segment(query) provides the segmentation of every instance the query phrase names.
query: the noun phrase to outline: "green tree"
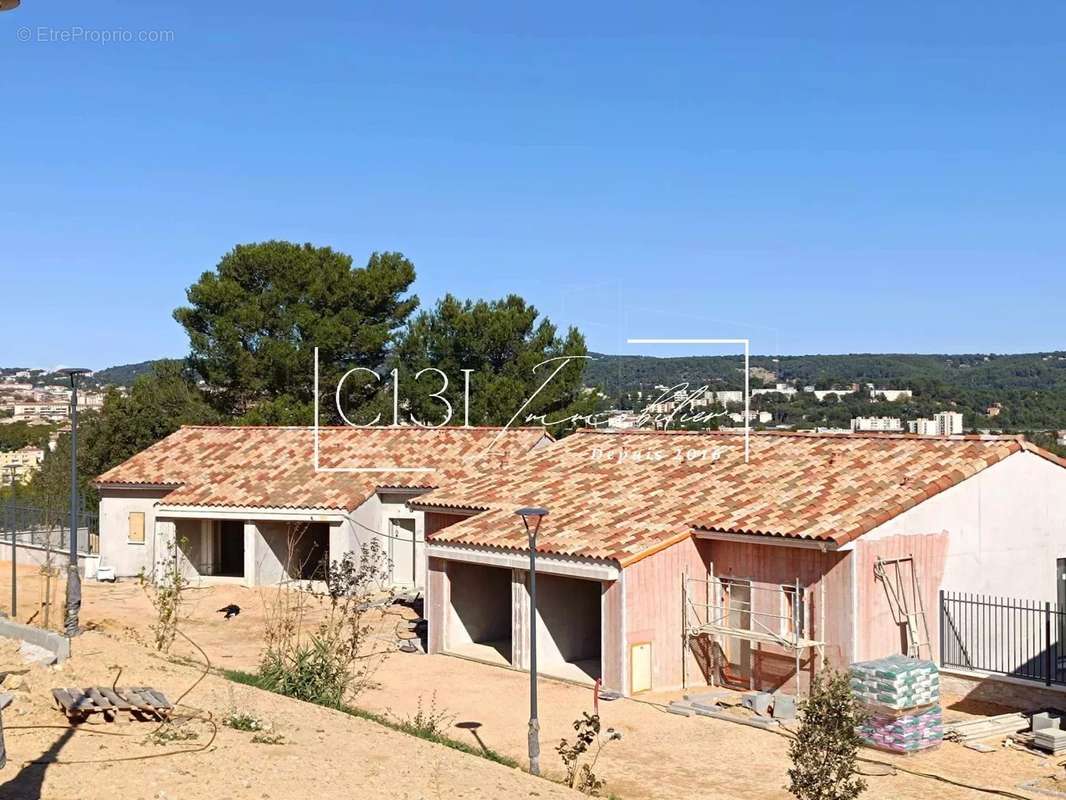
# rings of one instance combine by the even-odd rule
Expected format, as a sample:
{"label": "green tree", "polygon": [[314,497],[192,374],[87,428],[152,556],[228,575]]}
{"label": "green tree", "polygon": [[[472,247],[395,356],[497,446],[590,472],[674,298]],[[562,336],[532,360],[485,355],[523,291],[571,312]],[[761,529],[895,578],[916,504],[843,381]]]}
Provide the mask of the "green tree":
{"label": "green tree", "polygon": [[321,384],[330,392],[344,372],[354,366],[376,368],[384,363],[398,331],[418,305],[417,297],[406,295],[415,277],[414,265],[399,253],[373,253],[364,268],[353,268],[351,256],[328,248],[277,241],[239,245],[223,257],[214,271],[206,272],[187,291],[188,306],[176,309],[173,315],[188,333],[191,349],[188,365],[211,389],[209,398],[216,409],[227,416],[247,416],[246,421],[268,424],[295,423],[310,424],[312,417],[314,347],[320,348]]}
{"label": "green tree", "polygon": [[45,447],[49,440],[51,432],[55,429],[53,425],[31,425],[24,421],[0,425],[0,451],[6,451],[17,450],[27,446]]}
{"label": "green tree", "polygon": [[815,675],[808,698],[800,704],[801,721],[795,737],[789,745],[789,756],[792,765],[788,771],[790,782],[789,791],[799,800],[854,800],[866,789],[866,782],[854,772],[860,740],[856,730],[866,716],[852,694],[848,674],[830,669],[824,669]]}
{"label": "green tree", "polygon": [[[460,300],[449,294],[439,301],[433,310],[420,313],[407,327],[389,364],[399,370],[404,409],[400,412],[430,426],[442,423],[448,411],[439,398],[431,396],[440,391],[443,381],[438,373],[426,373],[416,380],[417,372],[430,367],[441,370],[449,380],[443,395],[455,410],[449,424],[464,424],[464,369],[471,370],[469,418],[470,425],[505,425],[521,410],[513,425],[552,423],[551,432],[560,436],[584,421],[572,419],[595,413],[599,402],[595,393],[585,391],[582,378],[588,354],[583,336],[573,327],[562,337],[548,318],[540,318],[537,309],[514,294],[500,300]],[[391,404],[381,418],[391,420]],[[561,366],[558,373],[548,382],[550,375]]]}

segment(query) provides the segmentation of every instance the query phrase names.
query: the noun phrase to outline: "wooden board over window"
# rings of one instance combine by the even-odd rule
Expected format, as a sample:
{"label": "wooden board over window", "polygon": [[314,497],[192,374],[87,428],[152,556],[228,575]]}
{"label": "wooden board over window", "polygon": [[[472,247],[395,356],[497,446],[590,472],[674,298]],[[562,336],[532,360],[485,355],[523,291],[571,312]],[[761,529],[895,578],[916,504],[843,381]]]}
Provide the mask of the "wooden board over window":
{"label": "wooden board over window", "polygon": [[129,522],[128,541],[132,543],[144,543],[145,539],[145,512],[129,512]]}

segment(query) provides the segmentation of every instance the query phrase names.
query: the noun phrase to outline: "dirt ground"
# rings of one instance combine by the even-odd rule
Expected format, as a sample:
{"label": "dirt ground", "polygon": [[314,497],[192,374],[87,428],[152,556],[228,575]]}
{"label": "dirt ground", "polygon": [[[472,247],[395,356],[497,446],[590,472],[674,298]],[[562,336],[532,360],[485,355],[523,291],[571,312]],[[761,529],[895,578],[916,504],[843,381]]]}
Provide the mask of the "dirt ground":
{"label": "dirt ground", "polygon": [[[686,718],[665,712],[661,707],[678,693],[599,703],[604,726],[621,731],[622,739],[605,747],[595,771],[608,782],[606,789],[624,800],[713,798],[787,798],[787,738],[747,726],[701,717]],[[455,658],[394,652],[374,674],[378,685],[359,697],[359,706],[404,717],[431,705],[447,713],[453,726],[452,735],[525,761],[528,711],[528,674]],[[214,666],[254,670],[262,644],[265,595],[258,590],[229,586],[192,591],[183,629],[206,650]],[[903,768],[942,775],[953,780],[1026,794],[1018,784],[1065,772],[1053,760],[1003,748],[984,755],[950,742],[935,750],[903,758],[864,749],[865,757],[897,763]],[[87,583],[83,622],[125,642],[149,641],[150,605],[139,587],[131,582],[110,585]],[[558,775],[562,767],[554,748],[562,737],[573,737],[571,722],[594,703],[591,689],[544,679],[540,684],[542,763],[546,771]],[[867,798],[966,798],[990,795],[899,772],[888,776],[869,776]],[[396,609],[396,615],[383,618],[379,633],[382,649],[392,651],[406,628],[399,617],[412,615],[408,609]],[[1001,713],[1005,708],[978,706],[958,698],[944,698],[947,719],[979,713]],[[99,636],[75,640],[79,663],[90,657],[95,669],[106,671],[111,655],[91,656],[89,642],[111,640]],[[268,695],[254,700],[267,716],[285,714],[293,701]],[[230,692],[252,692],[212,678],[208,695],[216,706]],[[314,714],[325,713],[331,742],[335,727],[357,722],[312,708]],[[237,618],[224,622],[215,609],[234,602],[243,609]],[[246,793],[239,781],[230,788],[234,797],[261,797]],[[194,660],[196,651],[177,644],[175,654]],[[408,766],[409,780],[427,777],[418,766]],[[448,758],[457,757],[481,766],[482,760],[448,751]],[[198,689],[188,702],[208,704]],[[174,779],[183,786],[183,777],[171,763]],[[5,572],[0,563],[0,598]],[[158,787],[169,792],[173,787],[164,781]],[[390,796],[433,797],[416,793]],[[283,726],[292,726],[294,717],[286,717]],[[377,752],[373,759],[386,758],[386,752]],[[159,662],[160,669],[179,669]],[[543,783],[544,793],[555,788]]]}

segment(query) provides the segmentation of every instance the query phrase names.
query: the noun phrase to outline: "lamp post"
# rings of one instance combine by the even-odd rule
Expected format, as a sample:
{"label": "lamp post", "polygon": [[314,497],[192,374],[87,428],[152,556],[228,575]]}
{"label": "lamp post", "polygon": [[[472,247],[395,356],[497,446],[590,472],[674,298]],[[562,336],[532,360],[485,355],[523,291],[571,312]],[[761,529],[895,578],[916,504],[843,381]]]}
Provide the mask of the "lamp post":
{"label": "lamp post", "polygon": [[66,608],[65,633],[69,638],[79,633],[79,616],[81,601],[81,583],[78,571],[77,548],[78,512],[77,436],[77,391],[78,377],[91,371],[83,368],[68,368],[60,371],[69,377],[71,388],[71,475],[69,559],[66,592]]}
{"label": "lamp post", "polygon": [[5,465],[5,470],[8,474],[11,487],[11,497],[9,501],[10,512],[8,516],[8,522],[11,538],[11,579],[12,583],[11,594],[11,619],[17,621],[17,559],[16,532],[18,527],[17,486],[17,466],[13,464]]}
{"label": "lamp post", "polygon": [[525,507],[514,512],[521,517],[528,536],[530,562],[529,573],[530,607],[530,712],[528,735],[529,773],[540,776],[540,757],[539,734],[540,730],[537,707],[537,627],[536,610],[536,541],[542,519],[548,514],[548,510],[540,507]]}

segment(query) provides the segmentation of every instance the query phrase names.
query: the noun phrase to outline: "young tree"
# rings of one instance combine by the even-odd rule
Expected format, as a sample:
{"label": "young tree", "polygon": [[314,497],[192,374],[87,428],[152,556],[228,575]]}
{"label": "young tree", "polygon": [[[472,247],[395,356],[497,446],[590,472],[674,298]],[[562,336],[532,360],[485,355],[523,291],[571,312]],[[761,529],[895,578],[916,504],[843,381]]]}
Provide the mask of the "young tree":
{"label": "young tree", "polygon": [[373,369],[383,364],[397,332],[417,306],[417,297],[406,295],[415,277],[414,265],[400,253],[373,253],[364,268],[353,268],[350,256],[330,248],[279,241],[237,246],[223,257],[214,271],[206,272],[186,291],[189,305],[175,310],[174,317],[185,329],[191,341],[190,367],[211,389],[209,397],[218,411],[231,416],[250,415],[251,422],[310,424],[312,416],[314,347],[320,348],[321,384],[332,390],[343,373],[356,365]]}
{"label": "young tree", "polygon": [[856,757],[860,741],[856,729],[866,716],[852,694],[848,674],[824,668],[813,680],[809,697],[800,704],[801,720],[795,739],[789,745],[789,755],[792,765],[788,772],[790,780],[789,791],[799,800],[854,800],[866,789],[866,782],[855,774]]}
{"label": "young tree", "polygon": [[[533,399],[512,424],[523,425],[567,421],[550,429],[554,435],[564,434],[575,426],[570,418],[594,413],[598,405],[595,395],[583,391],[583,374],[588,354],[583,335],[571,327],[563,338],[548,318],[539,318],[538,310],[514,294],[500,300],[460,300],[449,294],[439,301],[433,310],[420,313],[406,328],[398,344],[393,359],[401,374],[402,395],[410,404],[404,411],[427,426],[441,424],[448,410],[436,394],[444,383],[438,373],[425,374],[416,381],[414,375],[421,369],[435,367],[448,377],[448,386],[442,395],[455,411],[449,424],[464,424],[464,369],[471,369],[469,420],[471,425],[506,425],[529,398]],[[545,387],[539,388],[567,358],[571,359]]]}

